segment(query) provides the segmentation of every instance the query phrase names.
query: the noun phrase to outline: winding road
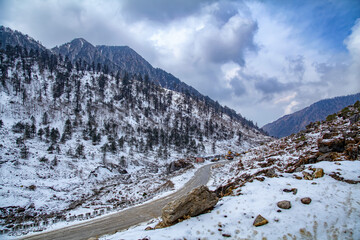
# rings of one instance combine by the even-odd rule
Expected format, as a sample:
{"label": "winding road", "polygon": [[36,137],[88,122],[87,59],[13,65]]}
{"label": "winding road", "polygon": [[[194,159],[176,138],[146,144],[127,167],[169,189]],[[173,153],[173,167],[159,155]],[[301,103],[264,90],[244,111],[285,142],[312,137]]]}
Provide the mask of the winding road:
{"label": "winding road", "polygon": [[43,239],[62,239],[66,240],[73,239],[88,239],[92,237],[99,237],[103,235],[116,233],[118,231],[124,230],[130,227],[157,217],[161,216],[161,210],[166,204],[186,194],[195,188],[202,185],[206,185],[209,180],[211,172],[211,166],[218,163],[213,163],[202,167],[197,170],[192,178],[180,189],[176,192],[162,198],[134,207],[89,221],[69,226],[55,230],[23,237],[22,239],[34,240]]}

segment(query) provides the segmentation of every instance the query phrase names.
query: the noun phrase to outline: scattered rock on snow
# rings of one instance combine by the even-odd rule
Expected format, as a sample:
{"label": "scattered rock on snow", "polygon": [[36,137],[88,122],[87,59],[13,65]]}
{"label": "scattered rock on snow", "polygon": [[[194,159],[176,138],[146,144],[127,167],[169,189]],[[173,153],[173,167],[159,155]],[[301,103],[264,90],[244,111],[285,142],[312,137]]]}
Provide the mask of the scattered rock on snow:
{"label": "scattered rock on snow", "polygon": [[313,174],[313,178],[320,178],[324,176],[324,172],[322,168],[316,168]]}
{"label": "scattered rock on snow", "polygon": [[171,202],[166,205],[162,210],[162,218],[165,224],[170,225],[174,223],[179,219],[183,218],[185,216],[192,216],[190,217],[196,216],[215,206],[218,201],[218,198],[215,193],[210,191],[206,186],[201,186],[191,191],[188,195],[187,195],[177,200]]}
{"label": "scattered rock on snow", "polygon": [[298,167],[293,171],[295,172],[299,172],[303,171],[305,167],[304,166],[303,164],[302,166]]}
{"label": "scattered rock on snow", "polygon": [[253,223],[254,226],[256,227],[264,225],[268,223],[268,220],[263,217],[259,214],[256,218]]}
{"label": "scattered rock on snow", "polygon": [[339,158],[339,154],[335,152],[330,152],[323,154],[319,154],[319,156],[317,158],[317,162],[326,161],[333,161],[342,160],[340,159]]}
{"label": "scattered rock on snow", "polygon": [[279,208],[286,209],[290,209],[291,207],[291,202],[286,200],[284,200],[279,202],[278,201],[277,205]]}
{"label": "scattered rock on snow", "polygon": [[298,194],[297,193],[297,188],[293,188],[289,189],[283,189],[283,192],[293,192],[294,195]]}
{"label": "scattered rock on snow", "polygon": [[306,197],[302,198],[301,197],[301,202],[304,204],[310,204],[312,200],[310,199],[312,198]]}
{"label": "scattered rock on snow", "polygon": [[303,171],[302,174],[303,174],[303,178],[306,180],[313,180],[313,176],[309,173],[305,171]]}
{"label": "scattered rock on snow", "polygon": [[272,178],[274,177],[278,177],[278,175],[276,173],[274,168],[272,168],[268,170],[265,174],[265,176]]}

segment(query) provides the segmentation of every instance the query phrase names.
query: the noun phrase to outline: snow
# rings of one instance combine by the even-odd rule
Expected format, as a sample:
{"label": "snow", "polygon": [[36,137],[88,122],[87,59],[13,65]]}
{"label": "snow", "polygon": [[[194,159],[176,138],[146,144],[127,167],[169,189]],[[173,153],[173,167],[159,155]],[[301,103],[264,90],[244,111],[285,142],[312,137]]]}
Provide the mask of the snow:
{"label": "snow", "polygon": [[351,180],[360,181],[359,161],[342,161],[340,162],[319,162],[315,164],[313,164],[309,165],[313,168],[323,168],[325,174],[337,173],[341,176],[348,180]]}
{"label": "snow", "polygon": [[[306,180],[296,180],[292,174],[283,174],[283,177],[275,178],[265,178],[264,182],[258,181],[249,182],[244,186],[236,190],[240,195],[225,197],[221,199],[213,210],[209,213],[198,216],[164,229],[145,231],[146,226],[154,227],[160,220],[154,219],[152,223],[145,223],[122,232],[100,238],[104,240],[121,239],[140,239],[144,238],[160,240],[165,239],[223,239],[222,233],[231,235],[231,239],[346,239],[360,239],[360,224],[359,220],[360,210],[360,186],[340,182],[327,175],[321,178],[310,181]],[[353,175],[352,167],[359,173],[360,161],[343,161],[341,166],[344,176]],[[255,227],[251,224],[259,213],[269,221],[267,225]],[[282,200],[289,200],[293,206],[289,209],[281,209],[280,213],[276,203]],[[321,166],[325,169],[333,169],[334,162],[321,162]],[[300,198],[309,197],[313,200],[309,205],[301,204]],[[286,189],[297,188],[297,195],[282,191]]]}

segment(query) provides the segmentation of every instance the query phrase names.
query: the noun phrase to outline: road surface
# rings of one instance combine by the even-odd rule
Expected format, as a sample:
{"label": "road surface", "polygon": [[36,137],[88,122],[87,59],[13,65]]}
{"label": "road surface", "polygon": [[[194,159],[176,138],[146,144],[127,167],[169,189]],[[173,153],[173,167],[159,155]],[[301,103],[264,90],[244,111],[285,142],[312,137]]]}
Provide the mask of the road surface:
{"label": "road surface", "polygon": [[88,239],[92,237],[99,237],[108,234],[113,234],[119,231],[127,229],[130,227],[157,217],[161,216],[161,209],[168,203],[186,194],[195,188],[202,185],[206,185],[210,177],[211,171],[211,166],[218,163],[206,165],[197,170],[192,178],[186,183],[184,187],[180,189],[176,192],[164,197],[142,205],[131,208],[112,214],[95,219],[91,221],[80,223],[55,230],[23,237],[22,239],[34,240],[43,239],[54,239],[58,240],[62,239],[66,240],[73,239]]}

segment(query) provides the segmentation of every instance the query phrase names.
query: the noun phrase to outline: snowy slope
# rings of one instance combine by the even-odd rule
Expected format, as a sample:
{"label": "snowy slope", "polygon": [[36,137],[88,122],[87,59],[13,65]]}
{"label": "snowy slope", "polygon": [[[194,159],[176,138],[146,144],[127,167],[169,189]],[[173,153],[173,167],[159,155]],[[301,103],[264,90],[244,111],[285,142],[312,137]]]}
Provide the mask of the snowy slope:
{"label": "snowy slope", "polygon": [[[212,211],[189,219],[167,228],[145,231],[146,226],[155,227],[161,219],[156,219],[116,234],[102,237],[101,239],[243,239],[360,239],[360,161],[359,157],[360,133],[360,101],[353,106],[346,108],[336,115],[328,117],[326,122],[312,124],[303,132],[252,149],[244,154],[231,164],[214,166],[213,170],[212,179],[208,184],[210,188],[224,195]],[[253,226],[253,222],[259,214],[268,220],[268,224],[257,227]],[[291,204],[291,209],[280,209],[277,205],[278,201],[289,200]],[[316,178],[308,177],[320,168],[324,171],[324,176]],[[307,197],[311,198],[310,204],[303,204],[301,199]],[[324,148],[324,142],[329,148]],[[344,140],[339,144],[338,139]]]}
{"label": "snowy slope", "polygon": [[53,222],[72,219],[76,216],[90,214],[96,216],[97,212],[115,211],[145,201],[157,194],[172,189],[163,189],[170,176],[167,172],[168,163],[181,158],[187,158],[225,153],[229,148],[240,152],[270,139],[259,132],[202,101],[177,92],[165,89],[147,81],[145,77],[137,75],[119,75],[91,69],[84,63],[74,66],[67,60],[47,52],[26,51],[20,48],[10,48],[1,51],[0,102],[1,121],[0,132],[0,230],[25,233],[45,228]]}

